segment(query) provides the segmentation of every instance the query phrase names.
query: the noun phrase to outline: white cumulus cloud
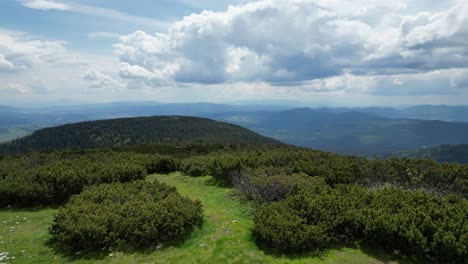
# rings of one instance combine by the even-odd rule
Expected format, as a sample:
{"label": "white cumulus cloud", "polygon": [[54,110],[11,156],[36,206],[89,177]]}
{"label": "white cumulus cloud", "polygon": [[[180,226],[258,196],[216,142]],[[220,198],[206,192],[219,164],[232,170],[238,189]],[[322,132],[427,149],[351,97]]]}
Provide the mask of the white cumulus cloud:
{"label": "white cumulus cloud", "polygon": [[82,79],[88,82],[90,82],[89,88],[118,88],[122,86],[122,84],[121,83],[110,76],[99,71],[95,69],[91,68],[81,75]]}
{"label": "white cumulus cloud", "polygon": [[53,0],[24,0],[26,1],[22,1],[22,5],[32,9],[45,10],[43,11],[52,10],[62,10],[60,11],[68,10],[69,6],[63,3],[57,2]]}
{"label": "white cumulus cloud", "polygon": [[428,9],[423,1],[400,0],[396,1],[376,1],[353,0],[349,1],[327,0],[263,0],[241,5],[231,6],[224,12],[206,11],[188,16],[172,24],[167,31],[151,34],[141,31],[120,38],[120,42],[113,46],[121,62],[121,78],[144,80],[149,87],[173,83],[219,84],[241,82],[264,82],[275,86],[290,85],[306,85],[312,82],[314,87],[322,87],[326,90],[333,90],[349,82],[329,78],[339,77],[346,80],[353,76],[362,76],[372,82],[372,76],[400,75],[400,82],[410,74],[418,74],[453,68],[463,69],[468,67],[468,1],[452,1],[438,10]]}

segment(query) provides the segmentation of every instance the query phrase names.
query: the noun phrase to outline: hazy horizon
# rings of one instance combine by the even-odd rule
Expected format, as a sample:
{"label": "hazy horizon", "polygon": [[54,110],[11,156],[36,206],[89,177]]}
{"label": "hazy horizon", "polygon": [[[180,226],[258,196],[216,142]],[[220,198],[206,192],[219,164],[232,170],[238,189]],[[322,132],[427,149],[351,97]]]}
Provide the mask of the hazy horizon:
{"label": "hazy horizon", "polygon": [[214,102],[206,101],[192,101],[194,102],[186,101],[153,101],[149,100],[135,101],[127,101],[123,100],[121,101],[62,101],[43,103],[30,103],[26,104],[18,103],[0,103],[0,107],[5,107],[29,109],[42,108],[68,107],[98,105],[123,104],[139,105],[152,104],[185,104],[189,105],[194,104],[230,105],[235,106],[249,105],[254,106],[279,106],[291,108],[369,108],[389,108],[400,109],[423,106],[444,107],[442,106],[453,107],[468,107],[468,103],[462,104],[406,104],[386,105],[368,104],[358,105],[348,104],[350,105],[342,104],[344,105],[336,104],[335,105],[329,104],[322,104],[311,102],[272,100],[250,100],[228,101],[218,101]]}

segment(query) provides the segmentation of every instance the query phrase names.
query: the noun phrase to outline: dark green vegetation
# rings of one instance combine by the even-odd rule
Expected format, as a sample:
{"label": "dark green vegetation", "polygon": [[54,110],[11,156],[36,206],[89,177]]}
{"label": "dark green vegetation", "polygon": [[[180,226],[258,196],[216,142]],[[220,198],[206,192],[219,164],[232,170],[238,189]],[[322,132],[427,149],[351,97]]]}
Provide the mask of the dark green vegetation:
{"label": "dark green vegetation", "polygon": [[298,252],[329,247],[334,243],[340,243],[358,241],[389,250],[398,251],[422,261],[434,263],[463,263],[468,255],[468,225],[465,220],[468,213],[468,201],[456,196],[438,197],[419,191],[412,192],[394,188],[386,188],[370,191],[358,186],[348,185],[341,185],[333,188],[320,181],[314,185],[303,189],[298,184],[285,200],[265,206],[256,213],[254,233],[260,243],[267,247],[284,252]]}
{"label": "dark green vegetation", "polygon": [[452,162],[464,163],[468,163],[468,145],[464,144],[459,145],[443,145],[432,148],[428,148],[411,151],[407,151],[393,154],[395,156],[406,157],[416,159],[430,159],[435,160],[439,162],[449,162],[454,163]]}
{"label": "dark green vegetation", "polygon": [[[284,177],[295,174],[305,174],[309,176],[318,176],[324,179],[327,184],[334,186],[341,184],[357,184],[370,188],[379,188],[385,186],[394,186],[406,189],[420,189],[443,195],[451,193],[460,195],[466,198],[468,197],[468,165],[458,164],[439,163],[429,160],[396,159],[380,160],[369,160],[362,158],[350,156],[343,156],[335,154],[292,147],[275,146],[271,147],[264,147],[258,146],[256,147],[217,151],[205,156],[186,159],[182,161],[181,169],[183,173],[199,175],[207,172],[220,182],[231,185],[232,177],[242,177],[242,182],[251,182],[244,177],[258,177],[280,176]],[[252,173],[251,169],[260,170],[260,173]]]}
{"label": "dark green vegetation", "polygon": [[197,226],[201,226],[203,218],[201,202],[197,200],[193,201],[180,195],[175,188],[157,182],[149,183],[145,181],[137,181],[130,183],[120,183],[104,184],[86,189],[80,194],[72,197],[66,205],[60,209],[49,230],[58,244],[77,250],[84,249],[109,248],[118,248],[123,246],[140,247],[149,247],[157,245],[165,245],[179,242]]}
{"label": "dark green vegetation", "polygon": [[38,130],[31,135],[5,144],[0,145],[0,153],[24,153],[31,149],[41,151],[60,150],[69,148],[74,149],[86,149],[100,147],[109,147],[127,145],[166,143],[191,143],[195,142],[209,144],[281,144],[276,141],[259,135],[240,126],[224,123],[202,118],[175,116],[161,116],[153,117],[128,118],[85,122],[60,126]]}
{"label": "dark green vegetation", "polygon": [[435,146],[445,144],[468,144],[468,123],[457,123],[429,120],[403,119],[390,119],[360,112],[340,109],[329,109],[325,108],[319,109],[301,108],[292,110],[257,112],[234,112],[209,115],[208,117],[241,125],[266,136],[291,144],[344,154],[360,154],[358,155],[384,153],[414,149],[418,149],[425,146]]}
{"label": "dark green vegetation", "polygon": [[80,193],[84,186],[115,182],[127,182],[145,178],[147,171],[144,164],[151,164],[152,158],[147,155],[131,155],[123,153],[114,153],[109,151],[82,153],[74,153],[65,151],[48,154],[40,154],[34,153],[18,157],[6,157],[0,160],[0,206],[25,206],[59,204],[67,201],[71,195]]}

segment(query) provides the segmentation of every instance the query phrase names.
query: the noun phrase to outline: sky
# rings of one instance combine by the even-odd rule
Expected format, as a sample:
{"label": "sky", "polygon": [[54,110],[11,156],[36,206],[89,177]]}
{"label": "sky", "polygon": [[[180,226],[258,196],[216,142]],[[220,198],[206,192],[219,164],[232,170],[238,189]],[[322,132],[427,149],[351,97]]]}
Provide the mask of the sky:
{"label": "sky", "polygon": [[198,102],[278,101],[299,102],[307,105],[354,106],[394,106],[428,104],[460,105],[468,103],[468,0],[288,0],[233,1],[215,0],[203,1],[187,0],[0,0],[0,104],[19,106],[55,105],[123,101]]}

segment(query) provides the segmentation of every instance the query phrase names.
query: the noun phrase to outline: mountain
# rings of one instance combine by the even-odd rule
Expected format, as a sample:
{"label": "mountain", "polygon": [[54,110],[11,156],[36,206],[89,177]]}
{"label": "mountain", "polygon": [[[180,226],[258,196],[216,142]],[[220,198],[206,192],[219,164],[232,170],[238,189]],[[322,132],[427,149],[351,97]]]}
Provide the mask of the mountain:
{"label": "mountain", "polygon": [[399,153],[393,156],[413,158],[418,159],[431,159],[435,160],[439,162],[453,162],[464,163],[468,164],[468,144],[462,144],[460,145],[443,145],[431,148],[428,148],[411,151],[407,151]]}
{"label": "mountain", "polygon": [[[130,117],[165,115],[198,116],[221,112],[238,111],[283,110],[289,108],[285,106],[275,105],[235,105],[204,103],[171,103],[149,102],[115,102],[113,103],[107,103],[83,105],[62,106],[58,107],[36,108],[16,108],[0,106],[0,127],[15,125],[27,125],[50,126],[84,121]],[[19,120],[12,124],[12,120]]]}
{"label": "mountain", "polygon": [[447,122],[447,120],[468,121],[468,106],[417,106],[405,108],[372,107],[362,108],[292,108],[288,106],[275,105],[271,103],[266,105],[256,104],[238,105],[199,103],[125,102],[95,104],[31,109],[23,108],[0,107],[0,142],[17,138],[26,135],[39,128],[85,121],[143,116],[172,115],[204,117],[240,125],[263,135],[277,139],[287,143],[346,154],[356,154],[369,155],[398,152],[447,144],[468,144],[466,125],[460,122]]}
{"label": "mountain", "polygon": [[354,108],[351,110],[387,118],[400,119],[410,119],[433,120],[437,120],[455,122],[468,122],[468,106],[464,106],[430,105],[422,105],[418,106],[414,106],[400,109],[398,108],[374,107],[362,108]]}
{"label": "mountain", "polygon": [[345,154],[373,154],[391,152],[435,146],[445,144],[459,144],[468,143],[468,123],[460,123],[429,120],[403,119],[395,119],[385,118],[352,110],[320,108],[318,109],[304,108],[282,111],[267,111],[251,113],[247,112],[232,112],[210,115],[209,118],[235,123],[253,130],[263,135],[277,139],[287,143],[296,145]]}
{"label": "mountain", "polygon": [[31,135],[8,143],[0,144],[0,153],[21,153],[31,149],[44,151],[70,148],[75,149],[86,149],[91,148],[160,143],[193,143],[234,144],[282,144],[275,140],[261,136],[245,128],[235,125],[203,118],[178,116],[156,116],[152,117],[128,118],[82,122],[37,130]]}
{"label": "mountain", "polygon": [[105,103],[82,105],[63,106],[42,108],[16,108],[4,106],[0,106],[0,142],[10,140],[30,133],[39,128],[47,127],[92,120],[113,119],[117,118],[166,115],[201,116],[215,113],[233,111],[258,111],[267,109],[270,110],[283,110],[289,108],[285,106],[268,104],[266,105],[255,104],[243,105],[236,105],[205,103],[172,103],[150,102],[115,102],[111,103]]}

